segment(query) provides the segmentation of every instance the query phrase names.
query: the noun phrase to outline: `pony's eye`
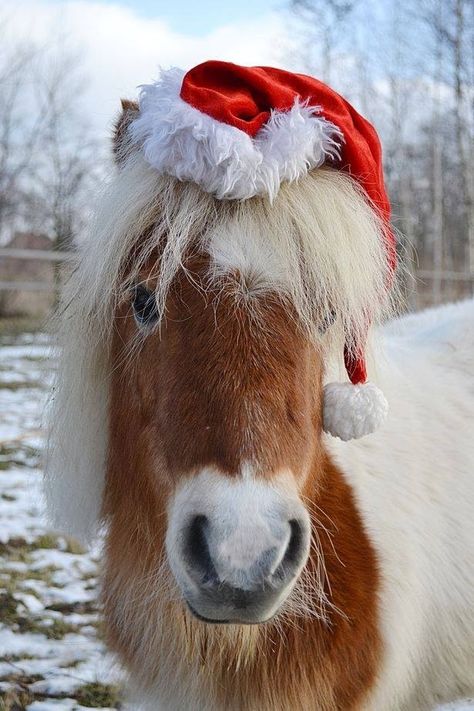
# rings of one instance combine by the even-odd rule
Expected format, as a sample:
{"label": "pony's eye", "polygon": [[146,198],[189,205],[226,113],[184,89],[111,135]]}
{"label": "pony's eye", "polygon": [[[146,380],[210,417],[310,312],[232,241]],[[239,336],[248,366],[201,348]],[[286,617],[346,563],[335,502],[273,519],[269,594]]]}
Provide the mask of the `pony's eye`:
{"label": "pony's eye", "polygon": [[135,287],[133,294],[133,308],[136,321],[140,326],[152,325],[158,318],[158,314],[155,296],[154,292],[150,291],[142,285],[139,285]]}

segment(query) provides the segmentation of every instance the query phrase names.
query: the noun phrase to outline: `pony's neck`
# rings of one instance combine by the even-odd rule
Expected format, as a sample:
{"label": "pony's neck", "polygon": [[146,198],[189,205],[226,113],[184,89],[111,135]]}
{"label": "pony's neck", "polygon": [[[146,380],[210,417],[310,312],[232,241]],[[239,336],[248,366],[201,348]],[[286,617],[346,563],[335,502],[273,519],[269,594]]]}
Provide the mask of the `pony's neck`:
{"label": "pony's neck", "polygon": [[327,599],[325,619],[289,612],[261,627],[211,626],[195,621],[177,600],[158,588],[163,582],[157,572],[156,557],[152,542],[161,538],[160,524],[149,502],[153,494],[140,487],[140,496],[144,497],[142,515],[148,511],[148,520],[137,529],[133,538],[114,524],[122,518],[113,514],[107,550],[105,589],[105,610],[109,640],[137,679],[141,689],[146,688],[155,702],[160,701],[164,708],[225,709],[240,711],[286,711],[356,709],[372,686],[377,672],[381,646],[378,629],[377,593],[379,580],[376,555],[365,531],[350,488],[339,470],[326,455],[316,488],[305,492],[313,518],[316,545],[312,549],[308,569],[316,573],[323,559],[325,568],[324,594]]}

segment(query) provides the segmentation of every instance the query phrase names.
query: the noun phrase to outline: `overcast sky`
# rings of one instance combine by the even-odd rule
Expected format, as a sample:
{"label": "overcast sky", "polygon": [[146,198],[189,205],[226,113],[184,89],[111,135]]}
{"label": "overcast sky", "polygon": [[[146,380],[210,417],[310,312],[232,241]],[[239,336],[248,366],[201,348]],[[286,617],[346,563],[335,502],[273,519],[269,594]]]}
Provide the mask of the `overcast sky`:
{"label": "overcast sky", "polygon": [[2,16],[8,15],[8,31],[16,36],[25,36],[48,42],[52,35],[66,37],[66,44],[82,53],[84,70],[89,82],[87,102],[90,106],[91,118],[100,131],[105,131],[118,108],[119,97],[136,97],[138,84],[150,82],[156,75],[158,66],[179,66],[185,69],[207,59],[215,58],[247,64],[268,64],[292,67],[287,60],[289,43],[284,17],[279,11],[278,0],[233,0],[229,2],[222,0],[171,0],[164,2],[148,0],[16,0],[0,0],[0,11]]}
{"label": "overcast sky", "polygon": [[[139,16],[150,19],[158,18],[168,23],[172,30],[190,35],[202,36],[219,27],[232,23],[246,21],[253,16],[258,17],[278,8],[279,0],[168,0],[121,0],[120,4],[134,10]],[[104,4],[114,4],[109,0],[103,0]],[[56,0],[64,4],[64,0]]]}

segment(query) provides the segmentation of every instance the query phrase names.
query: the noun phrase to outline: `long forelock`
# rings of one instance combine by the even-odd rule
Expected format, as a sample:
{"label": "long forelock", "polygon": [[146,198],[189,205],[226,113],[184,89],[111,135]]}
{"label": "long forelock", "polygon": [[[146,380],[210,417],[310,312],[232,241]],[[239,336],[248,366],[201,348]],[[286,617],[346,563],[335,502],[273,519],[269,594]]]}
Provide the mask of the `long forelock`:
{"label": "long forelock", "polygon": [[[161,255],[156,266],[156,297],[160,322],[165,318],[168,293],[178,272],[186,272],[189,259],[196,251],[210,256],[209,271],[204,285],[211,291],[218,291],[220,283],[229,284],[229,277],[237,275],[241,293],[250,295],[271,294],[291,303],[300,323],[312,338],[319,339],[322,319],[333,313],[337,315],[336,327],[332,331],[339,334],[339,341],[351,345],[365,342],[369,322],[374,325],[390,310],[392,302],[388,299],[391,276],[383,224],[355,181],[345,174],[331,169],[317,169],[295,184],[284,184],[273,203],[263,197],[240,201],[219,201],[191,183],[181,183],[172,178],[155,176],[156,182],[145,211],[138,220],[124,220],[115,216],[121,238],[111,248],[113,269],[102,275],[100,289],[115,298],[101,301],[102,308],[113,310],[117,297],[140,279],[143,268],[157,252]],[[125,172],[136,185],[135,171],[147,169],[136,156]],[[120,266],[125,263],[133,248],[134,258],[125,280],[121,278]],[[110,313],[104,314],[103,323],[110,323]]]}
{"label": "long forelock", "polygon": [[61,354],[52,409],[52,423],[47,466],[46,491],[55,524],[86,540],[94,536],[100,515],[107,453],[109,353],[115,308],[158,251],[156,298],[160,321],[165,318],[168,294],[178,272],[187,270],[187,261],[194,250],[209,255],[209,273],[204,284],[214,291],[229,274],[238,275],[236,294],[245,292],[255,297],[263,292],[291,303],[293,311],[310,338],[320,339],[321,324],[329,313],[337,316],[329,342],[342,353],[341,344],[365,341],[368,320],[375,324],[390,307],[387,298],[390,270],[384,239],[385,227],[352,178],[332,169],[316,169],[298,182],[283,185],[274,201],[259,197],[244,201],[219,201],[191,183],[182,183],[168,176],[159,176],[138,153],[131,155],[105,188],[78,265],[65,290],[58,335]]}

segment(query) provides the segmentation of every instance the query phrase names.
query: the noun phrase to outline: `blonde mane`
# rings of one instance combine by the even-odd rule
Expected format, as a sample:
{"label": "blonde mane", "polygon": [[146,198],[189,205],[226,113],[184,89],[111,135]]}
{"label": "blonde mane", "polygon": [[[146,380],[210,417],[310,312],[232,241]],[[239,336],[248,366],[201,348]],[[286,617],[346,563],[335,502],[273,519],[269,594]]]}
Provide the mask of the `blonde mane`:
{"label": "blonde mane", "polygon": [[210,254],[209,285],[214,287],[228,271],[236,272],[240,290],[255,294],[269,292],[291,304],[298,319],[312,339],[320,341],[324,320],[330,313],[337,316],[328,344],[355,343],[365,340],[368,322],[377,323],[390,307],[387,297],[390,271],[384,236],[385,227],[355,181],[342,172],[326,168],[316,169],[294,184],[283,184],[273,202],[259,196],[245,201],[218,201],[195,185],[160,175],[147,165],[139,153],[133,153],[105,186],[77,267],[65,289],[59,327],[60,359],[52,403],[51,427],[46,474],[46,494],[54,525],[90,543],[99,528],[107,451],[109,355],[114,309],[138,279],[140,270],[159,248],[161,256],[157,267],[156,297],[160,319],[165,319],[167,294],[178,270],[184,269],[192,249]]}

